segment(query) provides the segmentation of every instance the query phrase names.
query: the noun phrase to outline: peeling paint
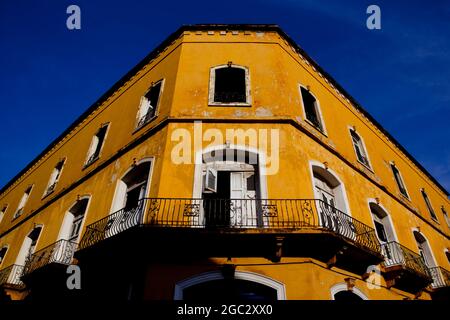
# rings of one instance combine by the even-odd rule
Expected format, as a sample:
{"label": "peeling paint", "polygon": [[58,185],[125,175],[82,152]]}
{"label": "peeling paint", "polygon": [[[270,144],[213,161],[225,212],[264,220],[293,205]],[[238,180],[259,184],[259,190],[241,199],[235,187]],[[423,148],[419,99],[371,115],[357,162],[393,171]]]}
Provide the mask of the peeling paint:
{"label": "peeling paint", "polygon": [[271,110],[267,108],[262,107],[258,107],[260,108],[257,108],[255,113],[257,116],[264,117],[268,117],[273,116],[273,114]]}

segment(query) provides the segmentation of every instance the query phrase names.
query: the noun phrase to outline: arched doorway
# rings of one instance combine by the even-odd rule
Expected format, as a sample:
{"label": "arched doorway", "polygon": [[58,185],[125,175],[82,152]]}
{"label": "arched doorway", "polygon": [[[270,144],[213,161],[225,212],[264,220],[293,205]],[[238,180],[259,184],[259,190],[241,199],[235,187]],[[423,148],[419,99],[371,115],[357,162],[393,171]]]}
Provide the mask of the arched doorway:
{"label": "arched doorway", "polygon": [[321,226],[340,234],[350,237],[354,237],[354,227],[347,215],[349,215],[344,186],[340,179],[329,169],[320,164],[312,164],[311,169],[312,169],[313,187],[314,195],[316,199],[316,205],[318,212]]}
{"label": "arched doorway", "polygon": [[339,301],[361,301],[365,299],[363,299],[354,293],[350,291],[341,291],[334,294],[334,300]]}
{"label": "arched doorway", "polygon": [[418,246],[420,256],[422,257],[424,261],[427,268],[432,268],[436,266],[436,265],[431,249],[427,240],[423,234],[416,230],[417,231],[413,231],[413,234]]}
{"label": "arched doorway", "polygon": [[260,155],[257,151],[235,146],[221,146],[201,152],[201,158],[197,163],[194,184],[194,198],[202,198],[201,219],[206,227],[262,227],[265,223],[261,215],[261,200],[267,197],[265,178],[261,173],[260,162]]}
{"label": "arched doorway", "polygon": [[278,281],[272,279],[265,276],[250,272],[236,271],[233,278],[225,278],[221,272],[217,271],[213,271],[198,275],[179,282],[175,285],[174,300],[207,301],[244,300],[251,301],[265,301],[282,300],[286,299],[284,285]]}
{"label": "arched doorway", "polygon": [[184,289],[183,296],[183,300],[188,301],[231,301],[235,300],[258,301],[272,301],[277,299],[277,293],[275,289],[258,283],[246,280],[232,279],[220,279],[197,284]]}
{"label": "arched doorway", "polygon": [[60,230],[59,239],[67,240],[73,243],[78,243],[79,238],[82,230],[82,226],[85,218],[90,197],[86,196],[84,197],[80,197],[71,207],[66,213]]}

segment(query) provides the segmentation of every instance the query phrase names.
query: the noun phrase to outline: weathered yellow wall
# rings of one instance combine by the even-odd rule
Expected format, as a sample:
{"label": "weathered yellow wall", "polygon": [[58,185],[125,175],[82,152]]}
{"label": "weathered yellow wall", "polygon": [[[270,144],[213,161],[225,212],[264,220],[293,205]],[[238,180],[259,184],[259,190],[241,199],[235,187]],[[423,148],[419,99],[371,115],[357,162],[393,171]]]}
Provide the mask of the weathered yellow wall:
{"label": "weathered yellow wall", "polygon": [[[373,227],[367,202],[368,198],[378,198],[390,214],[400,243],[417,252],[417,247],[411,230],[417,227],[427,237],[432,248],[437,264],[449,269],[450,265],[444,254],[444,249],[450,247],[449,237],[450,233],[439,206],[443,205],[450,213],[450,204],[445,194],[436,186],[372,124],[347,101],[276,33],[272,32],[233,35],[229,32],[225,35],[190,32],[185,32],[183,36],[172,44],[86,119],[11,187],[0,196],[0,205],[8,204],[8,210],[0,225],[0,247],[8,243],[9,249],[0,269],[13,264],[24,238],[36,224],[44,224],[37,251],[56,241],[64,214],[76,200],[78,195],[92,195],[84,227],[109,215],[117,181],[130,168],[134,158],[155,157],[149,197],[191,197],[195,165],[174,165],[171,159],[171,149],[177,143],[170,141],[171,133],[178,128],[192,129],[192,123],[171,123],[103,168],[76,188],[71,185],[86,176],[150,128],[168,117],[196,119],[255,119],[254,123],[219,124],[203,123],[203,129],[216,128],[223,132],[226,128],[280,129],[280,168],[278,174],[267,177],[269,198],[313,198],[309,160],[326,162],[345,184],[351,216]],[[232,107],[208,106],[210,67],[225,64],[229,61],[249,68],[252,103],[251,107]],[[275,266],[262,270],[248,269],[266,274],[285,283],[289,298],[329,298],[329,289],[315,285],[325,276],[327,283],[342,282],[342,278],[330,272],[324,272],[319,267],[304,266]],[[146,127],[134,132],[139,101],[151,83],[163,78],[165,82],[159,105],[158,118]],[[299,91],[300,84],[310,87],[319,102],[327,134],[322,134],[305,122]],[[91,140],[101,124],[111,123],[99,160],[87,168],[82,169]],[[358,164],[348,130],[348,126],[355,126],[366,146],[373,172]],[[67,159],[55,192],[42,199],[51,171],[60,158]],[[404,199],[399,193],[389,165],[393,159],[401,172],[411,199]],[[23,215],[12,222],[12,217],[25,188],[31,184],[35,185]],[[421,187],[425,187],[435,210],[439,223],[434,222],[430,217],[420,192]],[[400,298],[387,290],[377,290],[368,297],[394,299]],[[36,210],[42,211],[10,232],[4,233]],[[310,284],[314,278],[314,288],[308,297],[304,291],[294,289]],[[258,119],[270,120],[285,119],[294,123],[258,123]],[[64,189],[70,190],[54,202],[50,203]],[[40,209],[49,202],[48,208]]]}

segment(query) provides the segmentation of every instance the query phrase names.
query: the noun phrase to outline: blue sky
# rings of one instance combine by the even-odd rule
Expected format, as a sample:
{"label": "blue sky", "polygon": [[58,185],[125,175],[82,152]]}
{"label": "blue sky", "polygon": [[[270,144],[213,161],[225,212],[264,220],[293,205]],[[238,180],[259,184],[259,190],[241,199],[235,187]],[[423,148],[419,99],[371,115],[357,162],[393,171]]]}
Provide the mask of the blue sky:
{"label": "blue sky", "polygon": [[[182,24],[199,23],[277,23],[380,122],[446,189],[450,191],[450,125],[450,1],[427,1],[346,1],[292,0],[164,1],[48,0],[32,1],[0,0],[0,116],[1,120],[0,141],[0,186],[4,185],[121,77],[157,45]],[[66,27],[66,9],[71,3],[81,7],[82,30],[70,32]],[[381,7],[382,30],[368,30],[366,26],[366,9],[371,3]]]}

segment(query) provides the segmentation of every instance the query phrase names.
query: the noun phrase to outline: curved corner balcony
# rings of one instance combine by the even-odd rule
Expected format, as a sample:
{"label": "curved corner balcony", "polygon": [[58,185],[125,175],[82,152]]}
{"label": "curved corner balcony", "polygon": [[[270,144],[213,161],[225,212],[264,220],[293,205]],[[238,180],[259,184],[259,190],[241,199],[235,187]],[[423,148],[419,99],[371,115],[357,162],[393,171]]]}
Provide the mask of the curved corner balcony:
{"label": "curved corner balcony", "polygon": [[382,244],[382,248],[385,259],[383,263],[385,269],[384,272],[389,287],[393,286],[402,290],[413,292],[419,292],[433,282],[430,271],[426,265],[423,257],[395,241]]}
{"label": "curved corner balcony", "polygon": [[21,278],[23,274],[24,266],[15,264],[0,270],[0,287],[10,288],[17,289],[23,289],[25,286],[21,279]]}
{"label": "curved corner balcony", "polygon": [[60,240],[36,252],[29,256],[25,264],[23,274],[25,279],[34,272],[47,268],[49,269],[53,267],[60,268],[60,266],[66,266],[72,263],[73,259],[73,255],[75,251],[77,244],[73,242],[66,240]]}
{"label": "curved corner balcony", "polygon": [[[384,259],[374,229],[320,200],[313,199],[218,199],[158,198],[142,199],[133,209],[122,209],[94,223],[87,226],[76,254],[81,260],[83,254],[113,242],[114,251],[129,252],[138,247],[137,255],[147,243],[155,255],[174,254],[173,250],[177,250],[176,255],[185,254],[190,255],[236,257],[262,256],[277,261],[283,256],[304,257],[314,257],[331,265],[346,267],[362,274],[366,272],[368,266],[380,263]],[[146,239],[135,239],[138,234]]]}

